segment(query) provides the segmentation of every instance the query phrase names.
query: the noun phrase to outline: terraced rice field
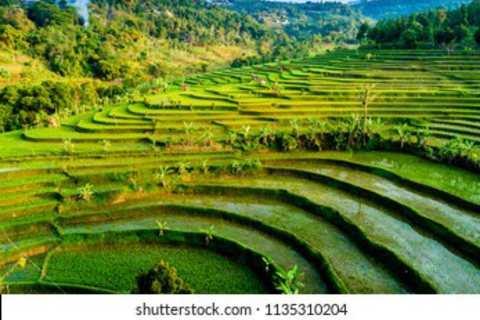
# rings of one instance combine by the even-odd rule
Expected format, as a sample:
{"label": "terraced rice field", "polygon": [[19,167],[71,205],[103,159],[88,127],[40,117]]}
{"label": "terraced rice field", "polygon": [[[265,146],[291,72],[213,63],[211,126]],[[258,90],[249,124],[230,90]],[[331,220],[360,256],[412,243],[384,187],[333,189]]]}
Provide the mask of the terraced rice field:
{"label": "terraced rice field", "polygon": [[[276,130],[290,130],[290,120],[297,119],[300,131],[308,131],[306,119],[314,118],[326,123],[366,111],[357,97],[362,85],[375,83],[376,99],[369,105],[369,117],[386,120],[382,135],[396,140],[393,127],[404,122],[413,127],[429,127],[432,133],[427,143],[436,147],[457,136],[477,143],[480,139],[480,53],[446,55],[441,51],[374,51],[373,57],[362,51],[340,51],[306,59],[230,70],[194,77],[164,93],[154,93],[137,101],[111,106],[63,120],[61,127],[32,129],[0,135],[0,217],[2,250],[0,254],[1,274],[6,274],[22,256],[27,258],[26,268],[17,268],[4,279],[5,290],[15,293],[128,293],[133,289],[136,277],[161,260],[169,262],[197,293],[276,293],[276,273],[297,267],[303,275],[301,294],[340,293],[480,293],[480,174],[455,167],[437,163],[399,151],[306,151],[278,152],[262,148],[243,152],[228,143],[233,133],[244,135],[262,131],[267,126]],[[215,232],[211,241],[205,241],[206,230],[213,226]],[[168,223],[168,228],[160,236],[157,222]],[[271,81],[272,87],[262,85],[260,79]]]}

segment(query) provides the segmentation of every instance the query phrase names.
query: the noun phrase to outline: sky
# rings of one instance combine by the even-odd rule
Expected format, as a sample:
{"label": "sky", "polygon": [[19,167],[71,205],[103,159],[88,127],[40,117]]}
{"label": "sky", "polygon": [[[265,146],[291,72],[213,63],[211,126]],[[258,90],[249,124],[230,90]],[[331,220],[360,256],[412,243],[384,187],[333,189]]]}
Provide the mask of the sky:
{"label": "sky", "polygon": [[356,0],[267,0],[269,1],[286,2],[300,3],[305,2],[311,1],[312,2],[322,2],[320,1],[327,2],[339,2],[346,3],[351,2]]}

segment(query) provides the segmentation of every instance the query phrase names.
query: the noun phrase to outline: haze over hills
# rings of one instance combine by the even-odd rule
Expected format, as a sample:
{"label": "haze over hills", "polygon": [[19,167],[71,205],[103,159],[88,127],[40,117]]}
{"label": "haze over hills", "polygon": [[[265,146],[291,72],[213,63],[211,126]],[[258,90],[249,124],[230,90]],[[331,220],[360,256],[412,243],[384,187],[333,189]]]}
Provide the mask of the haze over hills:
{"label": "haze over hills", "polygon": [[458,7],[463,4],[468,4],[472,2],[472,0],[394,0],[396,1],[388,0],[361,0],[351,4],[355,8],[365,15],[375,19],[388,18],[393,18],[408,15],[417,12],[421,12],[436,8],[443,7],[447,9],[453,9]]}

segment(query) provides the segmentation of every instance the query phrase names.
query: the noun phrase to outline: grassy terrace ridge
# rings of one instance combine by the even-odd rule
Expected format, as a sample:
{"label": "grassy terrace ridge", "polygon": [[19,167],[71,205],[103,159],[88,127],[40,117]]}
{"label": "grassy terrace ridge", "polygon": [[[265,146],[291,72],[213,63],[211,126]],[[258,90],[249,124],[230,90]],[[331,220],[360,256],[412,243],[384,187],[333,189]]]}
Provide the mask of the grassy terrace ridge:
{"label": "grassy terrace ridge", "polygon": [[[164,259],[176,268],[180,277],[191,284],[196,293],[285,293],[280,275],[297,267],[301,280],[300,293],[480,293],[480,78],[480,51],[457,50],[451,55],[442,50],[334,51],[314,57],[225,70],[193,77],[128,101],[58,120],[58,126],[36,127],[0,134],[0,272],[7,275],[2,288],[12,293],[131,293],[136,277]],[[24,269],[17,265],[23,256],[27,259]]]}

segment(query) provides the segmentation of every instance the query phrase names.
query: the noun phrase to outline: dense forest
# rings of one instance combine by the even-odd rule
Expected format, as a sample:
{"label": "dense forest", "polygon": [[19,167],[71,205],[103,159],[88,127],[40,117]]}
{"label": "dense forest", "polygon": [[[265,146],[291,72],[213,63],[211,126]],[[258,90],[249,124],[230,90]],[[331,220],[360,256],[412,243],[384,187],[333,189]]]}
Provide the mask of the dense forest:
{"label": "dense forest", "polygon": [[274,27],[282,28],[290,36],[300,39],[305,39],[312,36],[321,35],[324,41],[331,42],[351,42],[355,39],[356,31],[362,20],[362,16],[350,6],[337,2],[316,2],[298,3],[276,2],[249,0],[227,0],[218,2],[222,7],[230,9],[245,15],[249,15],[259,22]]}
{"label": "dense forest", "polygon": [[393,0],[361,0],[360,2],[352,5],[352,7],[359,10],[364,15],[374,19],[391,18],[397,18],[403,16],[407,16],[417,12],[427,11],[431,9],[436,9],[440,7],[447,9],[454,9],[463,4],[469,4],[473,0]]}
{"label": "dense forest", "polygon": [[434,9],[421,13],[415,13],[407,17],[403,17],[395,19],[383,19],[373,26],[368,23],[362,24],[358,34],[358,39],[365,43],[373,43],[380,47],[386,48],[391,47],[399,47],[410,48],[443,46],[452,51],[456,46],[461,45],[465,47],[471,47],[476,43],[480,44],[480,1],[476,0],[469,5],[463,5],[459,8],[454,10]]}

